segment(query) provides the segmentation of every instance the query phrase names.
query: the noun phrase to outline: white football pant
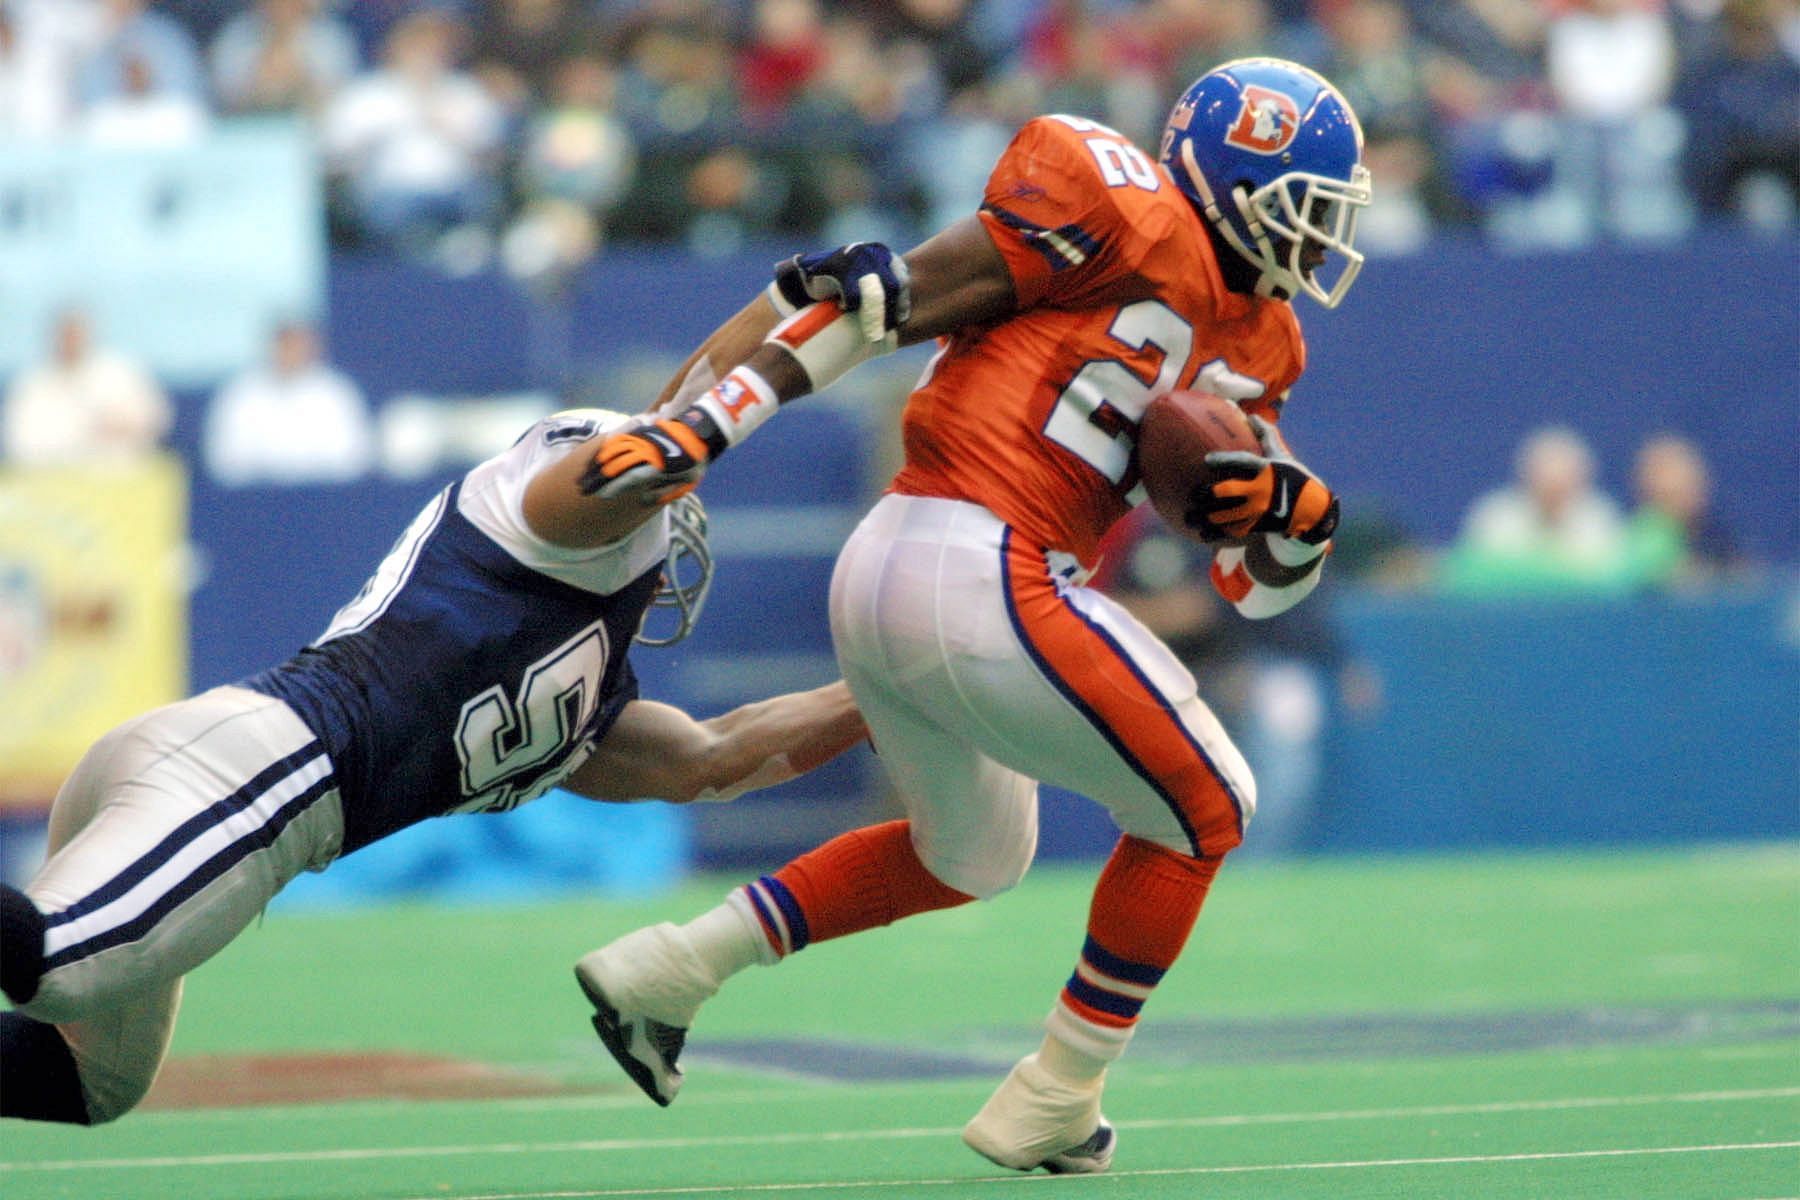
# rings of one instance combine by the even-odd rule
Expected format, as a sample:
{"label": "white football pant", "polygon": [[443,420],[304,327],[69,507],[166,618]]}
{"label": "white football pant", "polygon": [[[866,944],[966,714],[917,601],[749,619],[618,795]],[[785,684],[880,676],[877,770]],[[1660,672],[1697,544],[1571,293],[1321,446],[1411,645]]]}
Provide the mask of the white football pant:
{"label": "white football pant", "polygon": [[1256,801],[1248,765],[1197,693],[1193,676],[1154,635],[1110,598],[1081,584],[1073,556],[1027,545],[987,509],[967,502],[889,494],[864,518],[839,555],[831,590],[830,617],[839,665],[872,732],[873,743],[911,818],[913,844],[923,863],[945,884],[981,898],[1016,885],[1034,858],[1037,834],[1036,780],[1073,790],[1105,805],[1122,831],[1188,855],[1221,854],[1238,844]]}
{"label": "white football pant", "polygon": [[221,687],[134,719],[100,738],[66,780],[50,811],[49,860],[24,890],[46,917],[46,971],[25,1015],[59,1025],[77,1063],[91,1118],[97,1122],[114,1118],[138,1103],[153,1081],[172,1035],[183,975],[224,948],[300,870],[324,868],[338,853],[344,826],[330,761],[313,733],[284,703],[235,686]]}

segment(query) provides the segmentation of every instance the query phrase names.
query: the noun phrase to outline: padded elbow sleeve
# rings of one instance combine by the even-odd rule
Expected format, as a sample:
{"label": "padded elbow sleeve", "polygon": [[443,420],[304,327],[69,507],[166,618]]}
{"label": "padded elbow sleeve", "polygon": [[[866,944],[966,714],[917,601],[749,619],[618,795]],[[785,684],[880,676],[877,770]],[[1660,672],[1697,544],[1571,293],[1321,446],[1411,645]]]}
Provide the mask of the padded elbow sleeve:
{"label": "padded elbow sleeve", "polygon": [[1306,598],[1318,586],[1328,545],[1316,546],[1274,534],[1258,534],[1245,545],[1224,547],[1216,552],[1209,574],[1214,587],[1245,617],[1256,621],[1280,614]]}
{"label": "padded elbow sleeve", "polygon": [[806,374],[811,392],[821,390],[861,362],[893,351],[898,345],[897,334],[890,332],[878,341],[868,341],[856,316],[845,312],[834,302],[821,302],[799,310],[786,318],[771,331],[767,341],[780,346],[792,356]]}

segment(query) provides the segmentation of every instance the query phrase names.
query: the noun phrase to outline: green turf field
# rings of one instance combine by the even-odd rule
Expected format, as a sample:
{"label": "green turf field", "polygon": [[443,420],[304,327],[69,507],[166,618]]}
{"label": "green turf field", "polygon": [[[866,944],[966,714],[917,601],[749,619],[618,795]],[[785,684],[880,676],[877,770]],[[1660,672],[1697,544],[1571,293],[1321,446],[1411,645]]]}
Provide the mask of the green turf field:
{"label": "green turf field", "polygon": [[1107,1109],[1122,1137],[1111,1176],[1081,1179],[1002,1173],[963,1148],[956,1133],[1015,1057],[1028,1049],[1080,943],[1090,870],[1043,869],[1002,899],[812,949],[777,969],[746,972],[709,1007],[689,1043],[687,1088],[672,1109],[658,1110],[622,1080],[591,1036],[569,966],[586,949],[643,921],[692,915],[731,881],[707,881],[648,903],[577,902],[503,909],[402,908],[329,915],[274,915],[190,979],[170,1076],[219,1056],[369,1051],[455,1058],[534,1094],[506,1099],[316,1103],[144,1110],[97,1131],[0,1122],[0,1197],[139,1200],[675,1196],[884,1198],[1031,1195],[1146,1197],[1770,1198],[1800,1196],[1800,848],[1785,846],[1645,852],[1228,864],[1186,955],[1151,1001],[1136,1045],[1109,1083]]}

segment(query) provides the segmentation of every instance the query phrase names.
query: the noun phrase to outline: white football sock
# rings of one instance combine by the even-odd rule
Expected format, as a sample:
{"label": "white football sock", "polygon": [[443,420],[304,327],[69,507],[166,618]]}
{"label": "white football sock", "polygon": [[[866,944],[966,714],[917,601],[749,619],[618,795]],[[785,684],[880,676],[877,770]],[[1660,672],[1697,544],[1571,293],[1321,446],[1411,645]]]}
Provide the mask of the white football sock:
{"label": "white football sock", "polygon": [[775,960],[760,924],[728,900],[684,925],[682,929],[697,956],[713,973],[720,982],[748,966]]}
{"label": "white football sock", "polygon": [[1110,1065],[1110,1060],[1100,1058],[1073,1047],[1052,1035],[1046,1034],[1037,1053],[1038,1063],[1053,1075],[1070,1083],[1083,1084],[1099,1079]]}

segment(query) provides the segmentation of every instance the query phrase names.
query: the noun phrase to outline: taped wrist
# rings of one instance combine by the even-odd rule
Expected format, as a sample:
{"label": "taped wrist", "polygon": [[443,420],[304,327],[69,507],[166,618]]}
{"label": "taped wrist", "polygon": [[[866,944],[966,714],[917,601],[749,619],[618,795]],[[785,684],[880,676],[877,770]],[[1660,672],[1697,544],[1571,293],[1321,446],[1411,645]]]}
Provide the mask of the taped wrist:
{"label": "taped wrist", "polygon": [[810,305],[788,316],[771,331],[766,341],[781,347],[793,357],[806,374],[810,391],[820,391],[862,361],[894,351],[898,345],[898,334],[891,331],[878,341],[867,341],[857,317],[844,311],[834,300]]}

